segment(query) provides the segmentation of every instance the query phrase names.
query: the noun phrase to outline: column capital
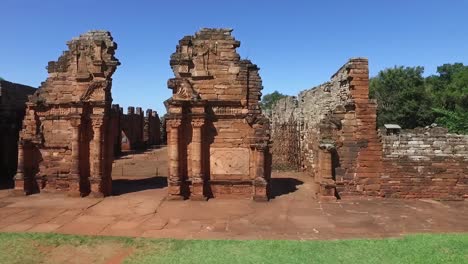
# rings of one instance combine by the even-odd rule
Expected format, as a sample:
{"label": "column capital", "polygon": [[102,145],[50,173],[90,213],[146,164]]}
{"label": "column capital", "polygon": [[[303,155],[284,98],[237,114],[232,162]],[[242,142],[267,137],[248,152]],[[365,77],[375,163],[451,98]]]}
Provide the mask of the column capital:
{"label": "column capital", "polygon": [[192,119],[191,121],[191,125],[195,128],[200,128],[205,124],[205,120],[202,118],[195,118],[197,119]]}
{"label": "column capital", "polygon": [[177,128],[182,124],[181,119],[170,119],[166,121],[167,126],[169,129],[169,127],[173,128]]}
{"label": "column capital", "polygon": [[101,117],[99,117],[93,118],[95,117],[91,118],[92,124],[92,126],[97,128],[102,126],[104,121]]}
{"label": "column capital", "polygon": [[251,144],[251,148],[253,148],[257,151],[263,152],[267,149],[268,145],[267,143],[257,143],[255,144]]}
{"label": "column capital", "polygon": [[81,122],[81,117],[79,116],[73,116],[70,118],[70,122],[71,126],[76,128],[80,126]]}

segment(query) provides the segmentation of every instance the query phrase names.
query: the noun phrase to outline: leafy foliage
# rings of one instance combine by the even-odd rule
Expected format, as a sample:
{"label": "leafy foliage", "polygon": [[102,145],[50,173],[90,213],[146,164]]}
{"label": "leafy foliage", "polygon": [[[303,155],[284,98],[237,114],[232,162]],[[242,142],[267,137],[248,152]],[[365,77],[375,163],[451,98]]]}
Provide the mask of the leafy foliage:
{"label": "leafy foliage", "polygon": [[272,92],[274,93],[267,94],[262,97],[261,104],[262,109],[267,110],[267,109],[271,109],[276,102],[282,98],[287,97],[287,95],[285,95],[277,91]]}
{"label": "leafy foliage", "polygon": [[437,68],[437,74],[424,78],[422,75],[424,71],[424,67],[403,67],[401,66],[383,70],[375,77],[371,79],[370,86],[370,96],[378,100],[378,116],[377,120],[379,127],[386,123],[396,123],[400,125],[404,128],[411,128],[425,126],[429,125],[434,122],[449,129],[449,131],[459,133],[468,133],[468,67],[460,63],[454,64],[445,64]]}

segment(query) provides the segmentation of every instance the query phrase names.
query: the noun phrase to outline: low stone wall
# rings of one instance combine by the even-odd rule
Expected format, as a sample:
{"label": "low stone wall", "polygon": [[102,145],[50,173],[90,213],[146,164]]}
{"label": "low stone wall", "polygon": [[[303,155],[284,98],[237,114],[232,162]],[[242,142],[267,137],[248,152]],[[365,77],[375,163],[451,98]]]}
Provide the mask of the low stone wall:
{"label": "low stone wall", "polygon": [[446,129],[436,127],[431,129],[423,129],[405,130],[399,135],[382,135],[383,149],[383,167],[381,194],[386,197],[405,198],[433,198],[454,200],[468,198],[468,135],[448,134]]}

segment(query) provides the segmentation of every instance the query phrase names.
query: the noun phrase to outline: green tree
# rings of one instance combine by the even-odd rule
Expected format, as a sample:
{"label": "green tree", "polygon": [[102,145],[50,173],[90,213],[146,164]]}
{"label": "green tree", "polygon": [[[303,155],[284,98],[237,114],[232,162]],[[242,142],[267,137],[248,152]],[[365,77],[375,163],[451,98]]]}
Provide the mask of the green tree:
{"label": "green tree", "polygon": [[378,104],[377,113],[378,111],[377,122],[378,126],[382,126],[387,123],[394,123],[398,124],[404,128],[414,128],[420,126],[425,126],[430,124],[435,121],[435,117],[431,107],[432,100],[430,95],[426,89],[425,84],[425,80],[422,75],[424,71],[424,67],[412,67],[394,66],[396,67],[383,70],[375,77],[370,80],[370,97],[377,99]]}
{"label": "green tree", "polygon": [[275,92],[269,94],[265,94],[262,98],[261,103],[262,109],[267,110],[267,109],[271,109],[276,102],[282,98],[287,97],[287,95],[285,95],[277,91],[273,91]]}
{"label": "green tree", "polygon": [[449,129],[449,131],[459,133],[468,133],[468,66],[465,66],[461,63],[456,63],[452,64],[445,64],[437,68],[438,75],[429,76],[426,81],[428,88],[433,96],[433,110],[436,116],[436,123]]}

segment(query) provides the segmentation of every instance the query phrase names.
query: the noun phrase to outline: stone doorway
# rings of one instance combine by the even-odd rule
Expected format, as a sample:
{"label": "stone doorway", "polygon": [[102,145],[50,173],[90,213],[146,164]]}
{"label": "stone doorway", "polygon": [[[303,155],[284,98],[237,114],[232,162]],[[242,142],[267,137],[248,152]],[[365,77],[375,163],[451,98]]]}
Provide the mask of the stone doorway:
{"label": "stone doorway", "polygon": [[167,185],[167,166],[168,162],[167,155],[167,148],[163,146],[154,146],[154,148],[150,148],[142,151],[124,151],[121,156],[117,157],[113,162],[112,175],[112,195],[119,196],[127,193],[138,192],[153,189],[165,188]]}

